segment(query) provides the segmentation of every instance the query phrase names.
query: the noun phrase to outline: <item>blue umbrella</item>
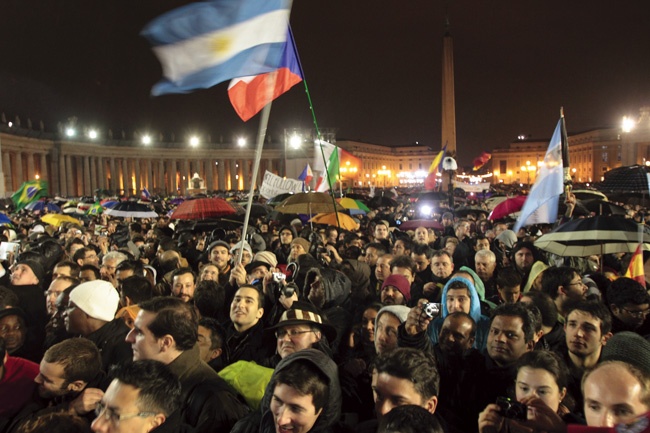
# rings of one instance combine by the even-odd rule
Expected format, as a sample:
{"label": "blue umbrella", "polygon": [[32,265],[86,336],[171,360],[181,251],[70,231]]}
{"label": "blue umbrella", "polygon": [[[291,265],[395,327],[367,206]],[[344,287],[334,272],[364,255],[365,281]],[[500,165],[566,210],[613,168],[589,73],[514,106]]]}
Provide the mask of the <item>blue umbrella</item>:
{"label": "blue umbrella", "polygon": [[12,224],[12,222],[8,216],[6,214],[0,213],[0,225],[5,224]]}
{"label": "blue umbrella", "polygon": [[53,203],[49,202],[41,201],[40,200],[28,204],[28,205],[24,208],[33,212],[42,212],[46,210],[50,212],[54,212],[59,213],[61,212],[61,208],[57,205]]}

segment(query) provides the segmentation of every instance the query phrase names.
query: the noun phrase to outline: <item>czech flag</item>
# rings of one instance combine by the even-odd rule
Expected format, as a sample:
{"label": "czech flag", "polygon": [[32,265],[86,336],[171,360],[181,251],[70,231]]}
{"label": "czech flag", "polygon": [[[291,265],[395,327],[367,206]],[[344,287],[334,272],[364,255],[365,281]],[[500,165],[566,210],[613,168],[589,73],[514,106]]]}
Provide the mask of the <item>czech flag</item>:
{"label": "czech flag", "polygon": [[[236,78],[231,81],[228,90],[230,100],[235,110],[242,120],[247,121],[259,112],[270,102],[286,92],[297,83],[301,82],[303,78],[297,56],[294,40],[290,29],[288,30],[287,39],[278,69],[274,72],[251,76]],[[268,87],[272,82],[272,73],[276,74],[274,90],[271,97]]]}

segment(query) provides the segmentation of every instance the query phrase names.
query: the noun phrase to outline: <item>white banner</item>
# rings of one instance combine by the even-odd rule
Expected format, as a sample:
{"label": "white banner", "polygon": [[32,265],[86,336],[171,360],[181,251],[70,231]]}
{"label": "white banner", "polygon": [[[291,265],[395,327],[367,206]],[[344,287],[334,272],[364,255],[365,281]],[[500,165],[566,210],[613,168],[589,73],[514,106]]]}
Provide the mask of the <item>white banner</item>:
{"label": "white banner", "polygon": [[489,191],[490,187],[490,183],[469,184],[461,182],[455,181],[454,182],[454,187],[456,188],[460,188],[467,192],[481,193],[485,190]]}
{"label": "white banner", "polygon": [[303,182],[295,179],[285,179],[272,173],[267,170],[264,175],[263,181],[260,190],[260,195],[268,199],[276,196],[280,194],[292,192],[297,193],[303,191]]}

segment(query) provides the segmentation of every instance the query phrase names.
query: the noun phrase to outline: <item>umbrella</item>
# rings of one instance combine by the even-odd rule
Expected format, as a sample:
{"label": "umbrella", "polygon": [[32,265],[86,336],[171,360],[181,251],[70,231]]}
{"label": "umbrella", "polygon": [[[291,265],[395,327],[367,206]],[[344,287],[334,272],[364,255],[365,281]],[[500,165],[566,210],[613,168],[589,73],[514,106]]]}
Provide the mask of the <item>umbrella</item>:
{"label": "umbrella", "polygon": [[176,197],[178,198],[174,198],[170,200],[169,199],[169,204],[172,205],[176,206],[179,205],[185,201],[185,199],[181,197]]}
{"label": "umbrella", "polygon": [[[252,203],[250,214],[251,217],[258,218],[264,218],[269,215],[270,211],[270,210],[266,205],[259,203]],[[247,202],[243,202],[245,203],[239,203],[240,207],[241,205],[243,210],[244,209],[243,205],[247,204]]]}
{"label": "umbrella", "polygon": [[[357,224],[351,217],[346,214],[339,212],[333,213],[320,213],[313,217],[310,221],[314,224],[321,224],[333,226],[340,226],[340,228],[347,230],[356,230]],[[337,214],[338,216],[338,222],[341,224],[337,224]]]}
{"label": "umbrella", "polygon": [[399,226],[399,230],[414,230],[420,227],[431,228],[435,230],[443,230],[444,228],[440,222],[433,220],[415,219],[417,220],[411,220],[403,221]]}
{"label": "umbrella", "polygon": [[148,205],[130,201],[117,203],[112,209],[106,209],[105,214],[114,217],[150,218],[158,217],[158,214],[152,210]]}
{"label": "umbrella", "polygon": [[171,219],[196,220],[201,220],[209,218],[217,218],[236,214],[239,207],[235,202],[229,202],[223,199],[217,198],[198,198],[196,199],[186,200],[177,207],[170,216]]}
{"label": "umbrella", "polygon": [[9,224],[13,224],[9,217],[5,214],[4,213],[0,213],[0,225]]}
{"label": "umbrella", "polygon": [[397,207],[397,201],[389,197],[385,196],[376,196],[371,199],[368,204],[370,208],[393,207]]}
{"label": "umbrella", "polygon": [[593,212],[597,215],[618,215],[625,216],[626,212],[625,208],[608,201],[595,199],[597,200],[586,200],[581,203],[591,212]]}
{"label": "umbrella", "polygon": [[346,209],[349,210],[351,215],[357,215],[362,214],[364,215],[371,210],[364,204],[360,201],[345,197],[347,198],[341,198],[337,199],[337,202]]}
{"label": "umbrella", "polygon": [[516,196],[505,200],[498,204],[489,215],[488,219],[492,220],[496,220],[504,218],[512,214],[521,210],[528,196]]}
{"label": "umbrella", "polygon": [[465,217],[471,213],[478,214],[484,214],[487,216],[490,212],[487,210],[477,206],[463,206],[454,210],[454,214],[457,216],[461,217]]}
{"label": "umbrella", "polygon": [[[584,201],[598,199],[603,200],[607,200],[607,196],[599,191],[591,190],[571,190],[572,194],[579,200]],[[564,200],[564,194],[561,195],[561,200]]]}
{"label": "umbrella", "polygon": [[81,221],[79,220],[64,214],[45,214],[41,219],[42,222],[46,223],[55,227],[58,227],[64,223],[71,223],[81,225]]}
{"label": "umbrella", "polygon": [[25,209],[29,210],[33,212],[41,212],[45,211],[54,212],[61,212],[61,208],[57,205],[53,203],[39,200],[32,202],[25,206]]}
{"label": "umbrella", "polygon": [[118,201],[105,199],[100,202],[100,205],[105,208],[111,208],[118,204],[120,202]]}
{"label": "umbrella", "polygon": [[297,193],[292,195],[275,207],[275,210],[284,213],[294,213],[312,215],[320,213],[328,213],[339,212],[345,209],[339,204],[334,202],[331,196],[325,193],[314,192],[310,193]]}
{"label": "umbrella", "polygon": [[648,181],[647,174],[650,173],[650,167],[642,165],[633,165],[615,168],[609,171],[604,174],[604,181],[599,184],[598,189],[606,191],[616,191],[630,193],[637,192],[648,193]]}
{"label": "umbrella", "polygon": [[560,256],[579,257],[608,254],[623,252],[634,252],[638,246],[640,241],[643,240],[643,249],[650,251],[650,234],[641,232],[642,228],[638,224],[631,220],[615,216],[596,216],[596,217],[576,219],[562,225],[535,241],[535,246],[543,250]]}
{"label": "umbrella", "polygon": [[293,195],[293,193],[284,193],[276,196],[268,200],[267,204],[268,204],[272,206],[276,206],[283,202],[285,200]]}

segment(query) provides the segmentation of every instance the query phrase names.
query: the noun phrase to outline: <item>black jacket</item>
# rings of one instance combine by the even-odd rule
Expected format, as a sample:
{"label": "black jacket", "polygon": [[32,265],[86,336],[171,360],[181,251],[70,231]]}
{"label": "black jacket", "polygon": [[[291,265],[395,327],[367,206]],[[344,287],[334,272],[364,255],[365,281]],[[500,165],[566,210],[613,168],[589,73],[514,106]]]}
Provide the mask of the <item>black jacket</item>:
{"label": "black jacket", "polygon": [[103,327],[84,337],[95,343],[100,352],[102,360],[102,370],[109,371],[111,365],[129,362],[133,359],[133,352],[130,344],[125,341],[126,336],[130,330],[121,318],[106,323]]}
{"label": "black jacket", "polygon": [[253,361],[260,365],[264,365],[264,361],[272,355],[274,347],[275,340],[265,340],[263,320],[259,320],[257,324],[243,333],[237,332],[232,322],[228,323],[226,331],[226,342],[228,357],[227,365],[241,360],[248,361]]}
{"label": "black jacket", "polygon": [[197,433],[224,433],[229,432],[235,423],[249,412],[248,407],[237,393],[211,368],[199,358],[199,350],[197,344],[191,349],[184,352],[169,365],[170,370],[179,378],[182,388],[182,398],[181,417],[183,422],[193,427]]}

